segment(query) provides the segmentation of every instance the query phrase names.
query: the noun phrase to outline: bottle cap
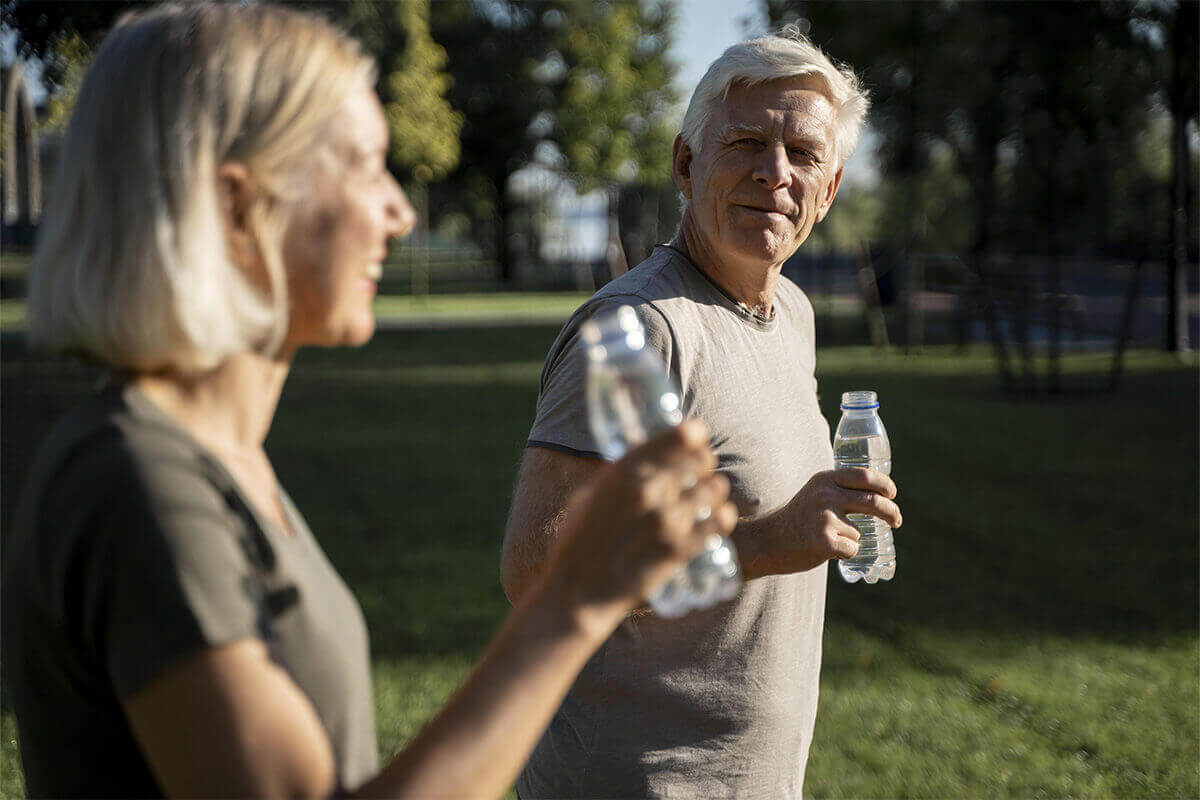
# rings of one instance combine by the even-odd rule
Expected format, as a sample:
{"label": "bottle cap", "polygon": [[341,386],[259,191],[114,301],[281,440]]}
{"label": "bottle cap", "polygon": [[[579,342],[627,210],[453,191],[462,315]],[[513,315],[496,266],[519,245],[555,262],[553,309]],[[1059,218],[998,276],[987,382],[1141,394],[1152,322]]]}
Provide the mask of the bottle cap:
{"label": "bottle cap", "polygon": [[841,409],[846,410],[867,410],[879,407],[876,393],[873,391],[852,391],[843,393],[841,401]]}

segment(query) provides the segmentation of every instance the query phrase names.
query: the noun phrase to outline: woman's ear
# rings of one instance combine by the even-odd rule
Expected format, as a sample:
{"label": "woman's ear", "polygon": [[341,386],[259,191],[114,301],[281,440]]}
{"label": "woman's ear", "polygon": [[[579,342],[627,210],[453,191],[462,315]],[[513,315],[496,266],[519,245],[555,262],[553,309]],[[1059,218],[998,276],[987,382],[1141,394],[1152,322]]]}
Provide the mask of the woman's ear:
{"label": "woman's ear", "polygon": [[250,218],[250,212],[257,198],[257,188],[244,164],[227,162],[220,165],[217,171],[217,188],[218,202],[225,234],[228,254],[235,264],[249,275],[254,273],[260,259],[259,245]]}

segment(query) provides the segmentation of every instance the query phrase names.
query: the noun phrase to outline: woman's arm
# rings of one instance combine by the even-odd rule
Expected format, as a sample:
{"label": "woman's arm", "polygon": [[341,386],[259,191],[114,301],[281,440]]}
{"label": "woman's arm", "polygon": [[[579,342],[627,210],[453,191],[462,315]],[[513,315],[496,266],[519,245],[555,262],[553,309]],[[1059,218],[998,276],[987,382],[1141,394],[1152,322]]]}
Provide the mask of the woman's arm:
{"label": "woman's arm", "polygon": [[[512,613],[475,670],[447,705],[382,772],[354,793],[364,796],[442,797],[497,797],[508,789],[581,667],[621,620],[686,561],[712,532],[727,533],[737,520],[724,477],[710,474],[686,491],[692,475],[707,473],[715,466],[704,425],[691,421],[639,448],[618,464],[606,467],[574,503],[545,575]],[[125,707],[135,733],[164,790],[170,795],[320,796],[336,789],[331,748],[310,703],[282,669],[272,663],[260,641],[244,640],[187,658],[131,697]],[[701,505],[715,510],[705,524],[693,524]]]}

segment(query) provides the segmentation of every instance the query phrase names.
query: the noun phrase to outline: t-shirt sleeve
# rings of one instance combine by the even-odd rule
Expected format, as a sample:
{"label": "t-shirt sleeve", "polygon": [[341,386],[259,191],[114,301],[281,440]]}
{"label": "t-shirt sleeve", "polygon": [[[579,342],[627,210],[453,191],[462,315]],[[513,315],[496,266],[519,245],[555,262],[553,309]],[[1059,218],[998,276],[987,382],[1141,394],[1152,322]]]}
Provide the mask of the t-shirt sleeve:
{"label": "t-shirt sleeve", "polygon": [[634,308],[645,330],[647,345],[661,356],[665,365],[672,364],[673,344],[669,326],[662,314],[649,303],[635,296],[617,295],[594,300],[578,309],[564,327],[552,347],[543,367],[535,419],[529,437],[528,446],[545,448],[593,458],[601,458],[599,446],[591,432],[588,420],[586,390],[588,366],[586,347],[579,333],[580,328],[589,318],[614,311],[622,305],[629,305]]}
{"label": "t-shirt sleeve", "polygon": [[263,602],[252,554],[263,547],[247,519],[234,511],[236,497],[222,493],[205,474],[195,456],[140,458],[117,447],[92,467],[105,470],[97,483],[103,487],[86,513],[83,559],[85,595],[82,603],[83,631],[96,658],[106,667],[117,696],[123,700],[183,657],[203,649],[260,634]]}

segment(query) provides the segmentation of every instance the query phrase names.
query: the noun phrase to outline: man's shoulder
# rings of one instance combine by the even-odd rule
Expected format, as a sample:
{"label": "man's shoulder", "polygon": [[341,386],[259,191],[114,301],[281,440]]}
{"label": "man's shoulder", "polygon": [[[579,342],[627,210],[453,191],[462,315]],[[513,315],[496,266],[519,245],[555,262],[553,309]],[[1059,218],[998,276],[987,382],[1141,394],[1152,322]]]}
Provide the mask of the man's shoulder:
{"label": "man's shoulder", "polygon": [[608,283],[593,296],[592,302],[604,303],[616,298],[633,298],[643,303],[658,305],[682,298],[690,298],[695,292],[694,270],[682,255],[668,246],[660,246],[655,248],[651,255],[623,275]]}
{"label": "man's shoulder", "polygon": [[627,305],[633,307],[643,325],[650,329],[668,326],[672,306],[690,296],[683,264],[679,263],[680,256],[668,247],[657,247],[649,257],[624,274],[606,284],[576,309],[564,327],[564,332],[573,333],[585,320]]}

